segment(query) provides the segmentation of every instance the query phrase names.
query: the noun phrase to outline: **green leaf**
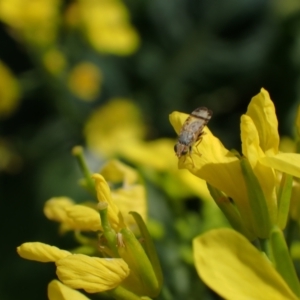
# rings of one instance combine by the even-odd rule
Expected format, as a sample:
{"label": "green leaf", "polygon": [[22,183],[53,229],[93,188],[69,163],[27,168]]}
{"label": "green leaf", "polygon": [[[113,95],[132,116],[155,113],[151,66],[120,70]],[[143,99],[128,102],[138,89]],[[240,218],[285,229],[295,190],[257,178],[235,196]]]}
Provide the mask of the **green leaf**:
{"label": "green leaf", "polygon": [[257,178],[252,169],[250,164],[247,159],[243,158],[240,161],[241,166],[247,188],[249,203],[251,208],[251,212],[253,217],[253,222],[252,226],[256,234],[259,238],[268,238],[272,226],[266,201],[263,191]]}
{"label": "green leaf", "polygon": [[293,177],[294,176],[290,175],[283,173],[277,198],[278,200],[278,217],[277,222],[278,226],[282,229],[284,229],[286,225],[289,213],[290,203],[292,191]]}

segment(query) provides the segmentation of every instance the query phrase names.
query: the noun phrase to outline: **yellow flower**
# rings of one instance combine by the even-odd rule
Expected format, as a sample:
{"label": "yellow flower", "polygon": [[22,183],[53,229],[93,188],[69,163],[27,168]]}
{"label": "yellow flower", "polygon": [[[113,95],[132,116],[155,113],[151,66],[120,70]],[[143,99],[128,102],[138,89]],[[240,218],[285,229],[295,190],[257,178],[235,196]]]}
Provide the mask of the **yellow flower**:
{"label": "yellow flower", "polygon": [[53,75],[57,75],[61,74],[66,67],[67,64],[66,59],[63,53],[57,49],[55,48],[51,48],[44,53],[42,58],[43,62],[44,65],[48,72],[49,72]]}
{"label": "yellow flower", "polygon": [[75,204],[72,199],[71,199],[67,197],[53,197],[46,202],[44,206],[44,213],[48,219],[59,222],[64,222],[67,218],[66,212],[65,209],[67,207],[72,206]]}
{"label": "yellow flower", "polygon": [[100,52],[117,54],[118,55],[127,55],[132,53],[139,47],[139,37],[136,31],[129,22],[129,17],[127,9],[122,2],[118,0],[102,1],[85,0],[83,1],[79,1],[79,7],[80,19],[85,30],[88,39],[93,47]]}
{"label": "yellow flower", "polygon": [[261,300],[269,299],[276,300],[294,300],[298,299],[283,279],[272,266],[268,259],[253,246],[245,237],[230,229],[217,229],[206,233],[194,239],[193,243],[195,266],[200,277],[208,286],[222,297],[229,300],[242,299],[246,300],[250,299]]}
{"label": "yellow flower", "polygon": [[63,232],[70,230],[93,231],[98,231],[102,229],[101,224],[99,213],[94,209],[86,206],[80,205],[75,205],[73,201],[66,197],[55,197],[48,200],[45,204],[44,208],[44,212],[47,218],[54,221],[61,223],[60,231]]}
{"label": "yellow flower", "polygon": [[112,198],[122,213],[125,222],[127,226],[133,230],[135,229],[136,224],[129,212],[134,211],[140,214],[144,221],[147,222],[147,204],[146,199],[145,190],[144,186],[140,185],[132,185],[132,186],[115,190],[111,193]]}
{"label": "yellow flower", "polygon": [[95,184],[97,196],[99,203],[100,204],[104,204],[104,203],[108,205],[107,209],[108,213],[108,216],[110,224],[115,231],[119,233],[120,229],[126,227],[124,223],[122,214],[117,206],[114,202],[111,195],[110,189],[106,181],[102,175],[98,174],[95,174],[91,177],[95,180]]}
{"label": "yellow flower", "polygon": [[79,292],[63,284],[57,280],[52,280],[48,285],[48,296],[49,300],[90,300],[86,296]]}
{"label": "yellow flower", "polygon": [[15,29],[25,37],[29,41],[42,45],[51,43],[55,40],[58,20],[60,0],[33,0],[29,2],[25,0],[0,0],[0,19],[14,29]]}
{"label": "yellow flower", "polygon": [[110,290],[118,286],[129,274],[129,268],[123,259],[116,259],[92,257],[80,254],[76,254],[56,261],[57,271],[57,275],[62,282],[68,286],[75,289],[83,289],[89,293],[95,293]]}
{"label": "yellow flower", "polygon": [[144,221],[146,222],[147,218],[147,205],[146,194],[144,185],[138,183],[139,176],[136,170],[124,164],[117,160],[110,160],[101,170],[100,174],[104,177],[106,181],[113,185],[118,185],[122,184],[121,188],[113,189],[111,192],[111,196],[114,202],[123,215],[125,224],[130,227],[134,232],[136,224],[129,212],[134,211],[140,214]]}
{"label": "yellow flower", "polygon": [[143,123],[141,114],[140,112],[133,102],[127,99],[119,98],[115,98],[110,100],[107,104],[94,111],[94,112],[90,117],[85,128],[85,133],[88,146],[93,150],[107,157],[116,156],[122,147],[126,147],[126,144],[132,144],[134,145],[145,136],[145,127]]}
{"label": "yellow flower", "polygon": [[113,159],[112,158],[101,170],[101,174],[108,182],[117,183],[117,184],[121,183],[124,187],[137,183],[139,176],[136,170],[128,166],[117,160]]}
{"label": "yellow flower", "polygon": [[103,77],[101,72],[99,68],[95,65],[91,63],[87,62],[81,62],[74,67],[71,71],[69,75],[68,82],[68,86],[72,93],[73,93],[80,98],[85,101],[89,102],[94,101],[99,94],[101,89],[102,81]]}
{"label": "yellow flower", "polygon": [[0,114],[0,118],[6,118],[10,116],[15,110],[18,107],[20,98],[20,88],[18,82],[12,73],[8,68],[7,66],[3,64],[0,59]]}
{"label": "yellow flower", "polygon": [[[242,150],[243,154],[249,163],[261,187],[266,203],[271,224],[277,224],[278,205],[277,200],[277,192],[278,180],[275,171],[276,170],[295,176],[300,177],[300,155],[292,153],[282,153],[278,152],[279,141],[278,128],[278,124],[273,103],[271,100],[267,91],[262,89],[260,93],[252,98],[246,114],[241,117],[241,128]],[[205,134],[202,141],[192,153],[193,163],[190,156],[182,157],[179,161],[179,168],[187,168],[190,172],[206,181],[212,186],[223,192],[233,200],[238,209],[244,223],[246,227],[253,236],[266,237],[266,233],[261,233],[259,227],[256,223],[251,207],[246,184],[241,166],[241,162],[235,153],[228,151],[216,137],[212,134],[208,128],[204,128]],[[178,134],[188,115],[177,112],[173,112],[170,116],[170,121]],[[198,153],[202,153],[201,157]]]}
{"label": "yellow flower", "polygon": [[29,242],[21,245],[22,246],[17,247],[17,251],[19,255],[23,258],[30,260],[33,260],[41,262],[54,262],[58,260],[72,254],[68,251],[62,250],[54,246],[51,246],[43,243],[37,242]]}
{"label": "yellow flower", "polygon": [[68,251],[62,250],[56,247],[37,242],[32,243],[25,243],[18,247],[17,251],[20,256],[26,259],[42,262],[55,262],[57,267],[57,275],[63,283],[72,288],[79,289],[83,289],[90,293],[103,292],[117,287],[129,274],[129,269],[124,260],[119,258],[113,259],[91,257],[81,254],[72,254]]}

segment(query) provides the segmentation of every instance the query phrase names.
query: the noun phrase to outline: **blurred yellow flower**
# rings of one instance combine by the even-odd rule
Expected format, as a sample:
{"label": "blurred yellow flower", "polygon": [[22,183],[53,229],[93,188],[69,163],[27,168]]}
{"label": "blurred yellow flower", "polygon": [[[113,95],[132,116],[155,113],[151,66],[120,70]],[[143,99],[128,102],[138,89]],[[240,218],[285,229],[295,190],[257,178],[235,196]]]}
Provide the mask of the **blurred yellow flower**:
{"label": "blurred yellow flower", "polygon": [[80,16],[79,5],[78,1],[72,1],[66,7],[64,13],[64,21],[67,26],[71,28],[76,28],[79,24],[80,20]]}
{"label": "blurred yellow flower", "polygon": [[59,21],[59,13],[61,0],[33,0],[29,1],[23,0],[0,0],[0,19],[12,28],[24,38],[29,41],[39,45],[52,44],[56,37],[57,26]]}
{"label": "blurred yellow flower", "polygon": [[122,183],[122,186],[125,187],[137,183],[139,177],[138,172],[134,169],[123,163],[115,159],[112,159],[106,164],[102,168],[100,174],[109,182],[115,183],[118,184]]}
{"label": "blurred yellow flower", "polygon": [[94,101],[99,94],[101,90],[102,82],[103,78],[100,69],[95,65],[91,63],[87,62],[81,62],[74,67],[71,71],[68,78],[68,86],[72,93],[73,93],[78,97],[83,100],[89,102]]}
{"label": "blurred yellow flower", "polygon": [[134,144],[145,136],[145,127],[143,123],[141,113],[131,100],[121,98],[113,98],[106,105],[96,109],[90,117],[85,127],[85,134],[88,146],[97,153],[101,153],[103,156],[110,157],[116,156],[120,150],[128,144]]}
{"label": "blurred yellow flower", "polygon": [[49,300],[90,300],[86,296],[79,292],[63,284],[57,280],[52,280],[48,285],[48,296]]}
{"label": "blurred yellow flower", "polygon": [[123,188],[115,190],[111,193],[112,198],[122,213],[124,221],[129,228],[133,231],[136,229],[136,223],[133,218],[128,212],[134,211],[141,215],[141,216],[146,223],[147,219],[147,204],[144,186],[137,184]]}
{"label": "blurred yellow flower", "polygon": [[20,99],[20,88],[19,84],[17,80],[12,73],[4,63],[0,61],[0,119],[9,117],[15,110],[18,107]]}
{"label": "blurred yellow flower", "polygon": [[200,278],[213,290],[225,299],[231,300],[240,299],[247,299],[263,300],[267,299],[278,300],[294,300],[298,299],[288,286],[281,276],[277,272],[265,256],[256,249],[245,237],[231,229],[216,229],[199,236],[193,240],[194,259],[196,268]]}
{"label": "blurred yellow flower", "polygon": [[45,52],[42,58],[44,65],[47,71],[53,75],[57,75],[59,74],[66,68],[67,64],[66,59],[63,53],[57,49],[53,48],[51,48]]}
{"label": "blurred yellow flower", "polygon": [[139,45],[139,37],[136,31],[129,22],[129,17],[127,9],[121,1],[117,0],[79,0],[79,7],[80,19],[88,39],[92,46],[98,51],[120,55],[127,55],[133,53]]}

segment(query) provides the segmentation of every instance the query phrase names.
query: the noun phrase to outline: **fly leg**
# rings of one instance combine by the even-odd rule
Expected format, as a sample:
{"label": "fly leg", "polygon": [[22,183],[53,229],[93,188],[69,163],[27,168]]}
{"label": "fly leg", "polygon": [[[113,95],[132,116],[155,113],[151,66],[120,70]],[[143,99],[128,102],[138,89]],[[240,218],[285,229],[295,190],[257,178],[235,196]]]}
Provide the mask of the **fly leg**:
{"label": "fly leg", "polygon": [[199,135],[195,144],[194,147],[197,151],[199,156],[203,156],[202,155],[199,151],[197,147],[198,147],[201,142],[203,138],[203,135],[207,134],[205,132],[201,132]]}

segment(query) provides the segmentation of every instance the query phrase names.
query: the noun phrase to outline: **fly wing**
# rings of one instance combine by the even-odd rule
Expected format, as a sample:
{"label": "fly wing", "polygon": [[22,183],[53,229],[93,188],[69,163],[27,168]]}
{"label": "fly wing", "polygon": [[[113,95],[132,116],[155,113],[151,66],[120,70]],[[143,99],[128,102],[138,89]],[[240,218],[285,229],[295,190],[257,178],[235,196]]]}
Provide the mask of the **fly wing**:
{"label": "fly wing", "polygon": [[204,126],[206,125],[211,118],[213,112],[205,107],[200,107],[196,109],[190,114],[193,117],[200,119],[204,121]]}
{"label": "fly wing", "polygon": [[208,122],[211,118],[213,112],[205,107],[199,107],[192,112],[186,120],[183,125],[180,132],[180,136],[184,131],[190,131],[194,133],[198,132],[200,134],[204,127]]}
{"label": "fly wing", "polygon": [[190,114],[190,118],[194,119],[192,120],[190,124],[190,130],[191,130],[195,133],[197,132],[198,134],[196,135],[200,135],[202,131],[205,126],[209,121],[210,120],[212,115],[212,111],[207,109],[206,107],[200,107],[196,109]]}

